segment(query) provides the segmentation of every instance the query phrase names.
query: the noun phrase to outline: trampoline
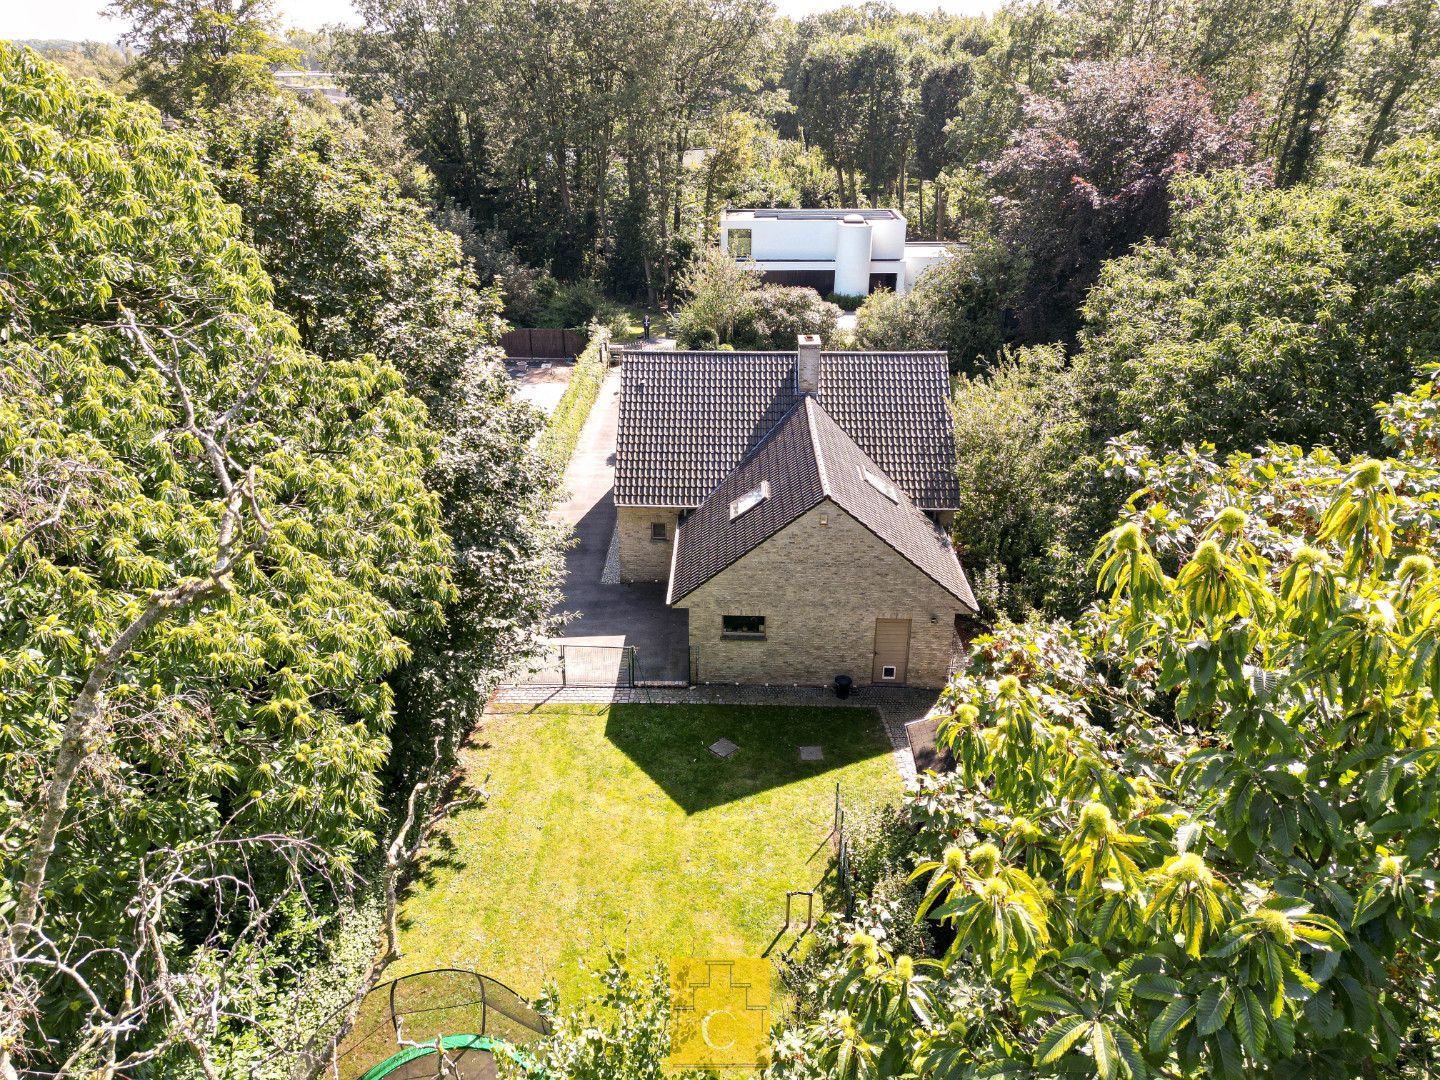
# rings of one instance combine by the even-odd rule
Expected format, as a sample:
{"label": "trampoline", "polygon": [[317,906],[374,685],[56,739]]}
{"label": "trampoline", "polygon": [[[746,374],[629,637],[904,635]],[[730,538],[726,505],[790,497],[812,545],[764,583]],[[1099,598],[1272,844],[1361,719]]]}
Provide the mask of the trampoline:
{"label": "trampoline", "polygon": [[440,1063],[435,1058],[437,1038],[446,1059],[445,1076],[462,1080],[494,1080],[498,1075],[497,1058],[512,1060],[533,1076],[539,1077],[523,1048],[550,1033],[550,1023],[513,990],[488,976],[462,969],[439,969],[409,975],[378,986],[363,999],[354,1025],[336,1049],[336,1073],[343,1080],[435,1080]]}
{"label": "trampoline", "polygon": [[[441,1047],[453,1072],[447,1071],[446,1075],[458,1075],[466,1080],[498,1080],[499,1071],[495,1061],[498,1054],[518,1063],[528,1073],[532,1072],[531,1064],[521,1052],[508,1044],[485,1036],[455,1035],[441,1038]],[[434,1046],[408,1048],[378,1064],[363,1074],[360,1080],[434,1080],[437,1073]]]}

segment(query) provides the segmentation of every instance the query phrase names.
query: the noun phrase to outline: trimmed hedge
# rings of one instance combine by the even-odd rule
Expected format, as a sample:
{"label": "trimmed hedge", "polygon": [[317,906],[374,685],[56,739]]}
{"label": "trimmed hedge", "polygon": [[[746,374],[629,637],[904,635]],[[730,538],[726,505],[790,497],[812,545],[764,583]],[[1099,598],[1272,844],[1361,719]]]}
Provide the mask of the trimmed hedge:
{"label": "trimmed hedge", "polygon": [[539,437],[538,450],[559,469],[564,469],[574,451],[582,428],[597,397],[608,367],[606,346],[610,334],[603,328],[596,328],[588,344],[578,357],[567,388]]}

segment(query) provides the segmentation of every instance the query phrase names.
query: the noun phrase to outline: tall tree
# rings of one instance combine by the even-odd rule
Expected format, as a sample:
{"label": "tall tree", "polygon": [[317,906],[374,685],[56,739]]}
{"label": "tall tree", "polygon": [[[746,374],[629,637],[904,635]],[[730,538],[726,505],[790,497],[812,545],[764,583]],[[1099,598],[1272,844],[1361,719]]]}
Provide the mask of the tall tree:
{"label": "tall tree", "polygon": [[807,136],[823,148],[834,165],[840,185],[851,206],[859,204],[862,186],[872,205],[896,190],[903,174],[911,144],[914,119],[913,90],[910,75],[911,56],[902,39],[891,31],[870,32],[824,39],[809,50],[800,71],[796,102]]}
{"label": "tall tree", "polygon": [[171,116],[181,116],[197,109],[231,107],[276,90],[271,67],[293,63],[299,54],[276,37],[277,21],[273,0],[111,0],[108,13],[131,24],[122,41],[140,54],[127,72],[140,96]]}
{"label": "tall tree", "polygon": [[1053,96],[1032,95],[1025,103],[1026,124],[988,170],[997,198],[1001,237],[1015,255],[1029,261],[1029,279],[1018,309],[1019,340],[1038,343],[1070,337],[1078,326],[1078,308],[1105,259],[1122,254],[1143,238],[1165,236],[1169,226],[1171,182],[1179,176],[1230,167],[1253,159],[1253,115],[1243,112],[1225,120],[1216,117],[1203,85],[1156,60],[1073,63]]}
{"label": "tall tree", "polygon": [[1382,148],[1394,140],[1402,117],[1416,106],[1434,106],[1440,75],[1440,5],[1431,0],[1392,0],[1369,9],[1366,31],[1358,51],[1354,96],[1364,123],[1360,161],[1368,165]]}
{"label": "tall tree", "polygon": [[392,181],[365,161],[361,147],[290,107],[260,117],[214,113],[203,118],[206,154],[221,195],[239,207],[251,240],[271,272],[275,304],[296,322],[304,348],[342,362],[371,354],[397,367],[443,438],[426,480],[439,499],[454,553],[454,598],[447,606],[443,629],[428,627],[411,640],[411,659],[392,683],[397,691],[396,744],[391,766],[407,788],[433,768],[438,737],[442,769],[449,766],[498,678],[532,649],[556,595],[559,538],[546,520],[556,478],[531,447],[542,417],[514,396],[497,344],[500,325],[497,290],[479,290],[473,271],[462,261],[457,238],[428,221],[425,208],[401,197]]}
{"label": "tall tree", "polygon": [[1343,70],[1355,21],[1362,10],[1363,0],[1302,0],[1296,6],[1289,33],[1287,67],[1266,146],[1276,160],[1275,178],[1278,185],[1287,186],[1306,180],[1318,161],[1328,121],[1340,95]]}
{"label": "tall tree", "polygon": [[0,846],[0,1071],[175,1075],[185,1059],[213,1079],[211,1048],[223,1028],[248,1022],[240,1004],[281,972],[258,959],[308,897],[351,887],[356,860],[375,846],[394,701],[385,678],[407,658],[406,634],[437,624],[452,593],[450,545],[425,477],[439,450],[423,405],[406,392],[399,371],[371,356],[326,361],[299,346],[294,325],[271,304],[271,284],[185,135],[165,131],[153,111],[70,80],[34,56],[0,44],[0,130],[20,136],[0,162],[0,387]]}
{"label": "tall tree", "polygon": [[1418,140],[1390,149],[1372,168],[1348,167],[1327,183],[1280,190],[1252,189],[1232,174],[1187,185],[1175,233],[1165,244],[1148,244],[1107,265],[1085,308],[1086,323],[1075,365],[1092,429],[1101,439],[1135,429],[1153,446],[1209,441],[1223,451],[1245,451],[1270,438],[1360,452],[1382,449],[1372,399],[1400,391],[1440,344],[1440,144]]}

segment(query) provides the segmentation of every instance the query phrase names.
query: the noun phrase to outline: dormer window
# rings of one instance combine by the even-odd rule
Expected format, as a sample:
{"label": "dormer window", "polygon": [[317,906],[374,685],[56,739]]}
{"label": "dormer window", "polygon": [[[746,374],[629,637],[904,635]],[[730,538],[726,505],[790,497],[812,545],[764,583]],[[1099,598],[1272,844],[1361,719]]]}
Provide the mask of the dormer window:
{"label": "dormer window", "polygon": [[758,506],[770,497],[770,487],[768,481],[765,481],[730,502],[730,521],[736,519]]}
{"label": "dormer window", "polygon": [[892,483],[882,476],[874,472],[864,465],[856,465],[864,480],[873,488],[879,492],[892,502],[898,504],[899,500],[898,491]]}

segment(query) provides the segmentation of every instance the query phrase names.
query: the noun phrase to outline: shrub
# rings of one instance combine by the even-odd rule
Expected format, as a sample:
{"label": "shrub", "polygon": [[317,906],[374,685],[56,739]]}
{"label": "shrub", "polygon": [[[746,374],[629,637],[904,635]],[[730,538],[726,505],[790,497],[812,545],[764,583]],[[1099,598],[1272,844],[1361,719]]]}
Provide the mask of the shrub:
{"label": "shrub", "polygon": [[1023,267],[992,240],[977,238],[969,248],[955,250],[953,254],[927,270],[904,297],[885,290],[871,295],[859,308],[856,335],[861,347],[880,349],[935,349],[948,351],[952,371],[975,374],[989,369],[1006,341],[1005,311],[1021,281]]}
{"label": "shrub", "polygon": [[539,451],[559,470],[563,471],[573,453],[581,431],[605,378],[607,369],[605,345],[609,342],[608,330],[593,326],[589,343],[577,358],[565,391],[539,437]]}
{"label": "shrub", "polygon": [[1320,1077],[1433,1074],[1436,1066],[1433,972],[1440,950],[1434,883],[1440,875],[1440,711],[1440,592],[1436,385],[1428,382],[1382,414],[1395,458],[1351,461],[1283,445],[1220,462],[1201,450],[1158,456],[1124,443],[1111,447],[1110,468],[1142,485],[1094,555],[1104,602],[1078,623],[1009,627],[975,644],[969,668],[946,691],[941,739],[958,763],[953,776],[926,779],[905,803],[917,828],[922,914],[949,942],[939,967],[901,957],[864,922],[836,928],[818,1016],[776,1043],[798,1062],[860,1060],[858,1075],[891,1075],[907,1062],[921,1075]]}
{"label": "shrub", "polygon": [[713,348],[727,344],[739,349],[794,349],[799,334],[817,334],[826,342],[834,337],[840,309],[822,299],[811,289],[763,284],[759,270],[736,261],[717,249],[710,249],[693,263],[682,282],[682,291],[690,297],[674,318],[678,343],[685,348]]}

